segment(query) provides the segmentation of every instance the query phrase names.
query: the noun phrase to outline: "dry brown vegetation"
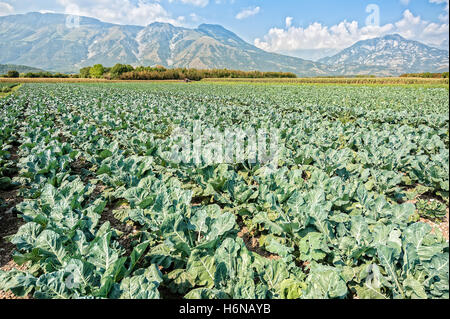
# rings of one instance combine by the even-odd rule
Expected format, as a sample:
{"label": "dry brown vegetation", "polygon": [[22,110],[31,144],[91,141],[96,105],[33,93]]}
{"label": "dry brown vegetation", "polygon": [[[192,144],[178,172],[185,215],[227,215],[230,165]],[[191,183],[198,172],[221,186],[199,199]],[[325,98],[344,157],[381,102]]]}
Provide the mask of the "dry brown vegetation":
{"label": "dry brown vegetation", "polygon": [[443,79],[427,78],[405,78],[397,77],[375,78],[331,78],[325,77],[323,78],[315,78],[277,79],[215,79],[211,78],[202,80],[204,82],[234,82],[238,83],[242,82],[249,83],[271,83],[294,84],[376,84],[374,85],[381,84],[408,85],[414,84],[439,85],[449,85],[449,79],[441,78]]}
{"label": "dry brown vegetation", "polygon": [[[209,78],[201,80],[201,82],[219,82],[242,83],[259,83],[268,84],[272,83],[289,84],[362,84],[381,85],[385,84],[390,85],[412,85],[416,84],[423,85],[449,85],[449,79],[421,78],[412,78],[390,77],[388,78],[263,78],[259,79],[243,78]],[[159,83],[164,82],[185,82],[181,80],[112,80],[102,79],[80,78],[16,78],[13,82],[20,83],[109,83],[132,82],[142,83],[148,82],[150,83],[155,82]],[[11,82],[11,79],[5,78],[0,78],[0,82]]]}

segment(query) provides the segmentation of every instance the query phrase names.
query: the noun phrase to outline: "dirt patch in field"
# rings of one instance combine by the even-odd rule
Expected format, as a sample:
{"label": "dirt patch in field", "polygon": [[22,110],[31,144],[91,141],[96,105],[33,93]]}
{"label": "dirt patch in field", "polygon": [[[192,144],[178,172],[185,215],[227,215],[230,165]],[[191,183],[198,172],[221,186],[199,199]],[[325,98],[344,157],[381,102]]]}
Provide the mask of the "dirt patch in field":
{"label": "dirt patch in field", "polygon": [[70,164],[71,172],[72,174],[80,176],[80,177],[83,182],[87,182],[91,179],[93,178],[93,174],[88,170],[94,165],[85,159],[83,158],[79,158]]}
{"label": "dirt patch in field", "polygon": [[23,200],[17,196],[17,190],[7,192],[0,192],[0,196],[5,202],[4,206],[0,208],[0,267],[3,266],[10,261],[14,249],[14,245],[8,242],[4,237],[16,234],[20,226],[24,224],[23,220],[18,218],[14,207]]}
{"label": "dirt patch in field", "polygon": [[126,232],[130,229],[129,228],[125,223],[123,223],[117,219],[115,217],[113,213],[116,210],[120,209],[121,206],[116,202],[112,202],[114,203],[109,204],[102,213],[99,224],[101,225],[105,223],[105,222],[109,222],[111,226],[112,227],[122,232]]}
{"label": "dirt patch in field", "polygon": [[[9,189],[5,190],[0,190],[0,198],[2,201],[0,208],[0,270],[7,271],[14,269],[25,271],[26,265],[18,266],[12,259],[12,255],[16,247],[4,238],[16,234],[18,230],[25,222],[17,216],[16,206],[24,200],[19,195],[19,188],[13,186]],[[14,164],[3,174],[12,179],[17,176],[18,172],[17,163],[19,159],[18,153],[20,144],[16,142],[12,142],[12,148],[9,150],[10,156],[9,160]],[[20,297],[15,296],[13,293],[9,292],[0,291],[0,299],[30,299],[30,296]]]}
{"label": "dirt patch in field", "polygon": [[100,182],[95,185],[96,186],[94,190],[89,196],[90,197],[86,198],[82,204],[84,206],[88,204],[93,202],[100,197],[107,187],[102,183]]}
{"label": "dirt patch in field", "polygon": [[[10,271],[14,269],[16,269],[22,271],[26,271],[27,267],[26,265],[19,266],[13,261],[11,261],[4,265],[0,268],[0,270],[5,271]],[[0,299],[30,299],[33,297],[30,295],[22,297],[15,296],[12,292],[8,291],[7,292],[3,291],[0,290]]]}
{"label": "dirt patch in field", "polygon": [[210,197],[193,197],[191,201],[192,208],[193,207],[197,207],[202,206],[205,201],[210,201]]}
{"label": "dirt patch in field", "polygon": [[448,241],[449,241],[449,210],[447,207],[447,214],[444,221],[440,223],[437,223],[433,221],[427,219],[421,218],[420,221],[428,224],[433,228],[433,232],[437,229],[439,229],[442,233],[444,238]]}
{"label": "dirt patch in field", "polygon": [[11,292],[9,291],[5,292],[0,290],[0,300],[5,299],[13,300],[26,299],[31,299],[31,296],[19,297],[15,295]]}
{"label": "dirt patch in field", "polygon": [[265,258],[272,260],[276,260],[281,259],[281,257],[270,253],[263,249],[259,244],[259,239],[255,237],[249,232],[247,227],[240,225],[241,227],[241,231],[237,234],[238,236],[239,237],[243,239],[244,243],[248,250],[257,254]]}
{"label": "dirt patch in field", "polygon": [[216,205],[220,207],[222,209],[224,209],[227,205],[218,201],[215,200],[213,196],[199,196],[197,197],[193,197],[191,201],[191,205],[192,207],[196,207],[212,205]]}
{"label": "dirt patch in field", "polygon": [[[10,262],[12,254],[15,246],[8,242],[4,237],[16,234],[20,226],[24,224],[23,220],[18,218],[15,206],[24,200],[18,196],[18,188],[12,188],[12,189],[0,191],[0,197],[3,201],[3,204],[0,208],[0,268],[9,262]],[[9,160],[16,164],[18,160],[18,148],[15,144],[10,151],[11,156]],[[13,178],[17,173],[17,167],[13,166],[12,173],[7,177]]]}
{"label": "dirt patch in field", "polygon": [[133,247],[132,243],[134,240],[133,236],[138,232],[138,228],[134,225],[127,224],[122,222],[115,217],[113,213],[116,210],[124,209],[127,207],[124,203],[120,204],[120,201],[116,201],[107,206],[103,212],[100,219],[99,225],[103,225],[105,222],[109,222],[112,228],[116,229],[122,233],[118,241],[122,247],[126,250],[126,254],[130,255],[134,247]]}
{"label": "dirt patch in field", "polygon": [[[444,220],[440,222],[421,217],[420,222],[426,223],[430,225],[431,226],[433,230],[432,229],[433,234],[438,228],[442,233],[444,238],[448,241],[449,241],[449,209],[447,206],[447,212],[446,216]],[[422,195],[418,197],[422,198],[420,199],[433,200],[437,200],[435,196],[426,195]],[[416,204],[418,200],[419,199],[413,199],[415,200],[410,200],[406,202],[408,203]]]}

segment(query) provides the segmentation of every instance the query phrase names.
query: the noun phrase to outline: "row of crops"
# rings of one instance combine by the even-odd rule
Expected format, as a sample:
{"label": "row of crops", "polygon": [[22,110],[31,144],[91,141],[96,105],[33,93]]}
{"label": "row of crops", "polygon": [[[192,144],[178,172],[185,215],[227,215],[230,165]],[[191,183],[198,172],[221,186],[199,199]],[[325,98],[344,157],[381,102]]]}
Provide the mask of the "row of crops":
{"label": "row of crops", "polygon": [[0,94],[3,93],[7,93],[11,92],[13,88],[17,87],[20,84],[14,83],[12,83],[0,82]]}
{"label": "row of crops", "polygon": [[[30,295],[34,298],[225,298],[251,299],[274,298],[449,298],[449,245],[440,231],[418,220],[423,216],[438,223],[448,209],[449,179],[449,137],[448,88],[311,86],[269,86],[202,84],[122,84],[25,84],[15,94],[0,100],[1,190],[19,188],[18,195],[23,201],[15,208],[24,225],[9,239],[16,247],[13,259],[19,265],[26,265],[26,270],[0,271],[0,290],[9,290],[18,296]],[[191,129],[197,123],[222,130],[232,128],[273,128],[279,130],[281,153],[276,170],[259,162],[200,164],[171,162],[166,155],[176,143],[171,133],[177,128]],[[10,149],[17,145],[18,160],[13,164]],[[12,165],[18,168],[14,176],[7,172]]]}

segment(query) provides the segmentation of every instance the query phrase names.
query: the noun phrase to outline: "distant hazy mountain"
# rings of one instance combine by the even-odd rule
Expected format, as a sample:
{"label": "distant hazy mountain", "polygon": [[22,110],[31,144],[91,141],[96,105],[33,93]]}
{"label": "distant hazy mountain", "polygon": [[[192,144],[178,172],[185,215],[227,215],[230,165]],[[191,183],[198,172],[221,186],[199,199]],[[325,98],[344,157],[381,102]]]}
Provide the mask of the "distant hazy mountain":
{"label": "distant hazy mountain", "polygon": [[316,61],[316,62],[326,57],[329,57],[336,54],[342,51],[338,49],[334,49],[330,48],[332,49],[302,49],[291,51],[284,51],[278,52],[285,55],[298,57],[303,59],[312,61]]}
{"label": "distant hazy mountain", "polygon": [[419,42],[406,39],[396,34],[373,39],[361,41],[333,56],[321,59],[318,61],[331,66],[331,71],[340,74],[365,74],[388,75],[396,75],[404,73],[433,72],[439,72],[448,71],[449,67],[449,52],[428,46]]}
{"label": "distant hazy mountain", "polygon": [[27,13],[29,14],[0,17],[0,63],[23,64],[55,71],[75,71],[84,66],[100,63],[109,66],[119,63],[138,65],[161,65],[169,67],[216,68],[269,71],[281,71],[292,72],[302,76],[328,75],[327,67],[323,64],[296,58],[266,52],[247,43],[233,33],[218,25],[202,25],[196,29],[183,28],[164,23],[153,23],[146,27],[108,24],[92,18],[80,17],[80,27],[72,27],[73,24],[66,25],[67,15],[55,14]]}
{"label": "distant hazy mountain", "polygon": [[[81,66],[94,63],[114,64],[120,62],[133,63],[138,62],[136,58],[132,59],[133,51],[137,44],[133,39],[141,28],[130,26],[118,26],[101,22],[95,19],[87,18],[80,18],[80,28],[71,28],[66,26],[67,15],[57,14],[51,14],[29,13],[29,14],[0,17],[0,63],[21,64],[46,69],[50,71],[75,71]],[[92,52],[102,52],[101,56]]]}
{"label": "distant hazy mountain", "polygon": [[0,64],[0,75],[5,74],[9,71],[13,71],[14,70],[19,72],[19,73],[38,72],[44,72],[43,70],[36,68],[26,66],[22,65],[4,64]]}

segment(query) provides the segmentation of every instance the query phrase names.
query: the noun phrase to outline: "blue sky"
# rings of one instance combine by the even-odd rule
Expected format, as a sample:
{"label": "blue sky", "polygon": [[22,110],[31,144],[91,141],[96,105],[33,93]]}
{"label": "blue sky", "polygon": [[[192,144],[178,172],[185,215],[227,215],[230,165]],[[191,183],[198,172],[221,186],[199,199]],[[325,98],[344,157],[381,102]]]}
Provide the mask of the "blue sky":
{"label": "blue sky", "polygon": [[[0,15],[37,11],[66,13],[91,16],[111,23],[146,25],[155,21],[169,22],[181,26],[194,27],[202,23],[220,24],[236,33],[247,41],[269,51],[284,53],[303,57],[342,49],[360,40],[392,33],[399,33],[407,38],[417,40],[437,47],[448,48],[448,0],[322,0],[318,1],[296,0],[142,0],[0,0]],[[368,26],[366,20],[369,16],[373,17]]]}

